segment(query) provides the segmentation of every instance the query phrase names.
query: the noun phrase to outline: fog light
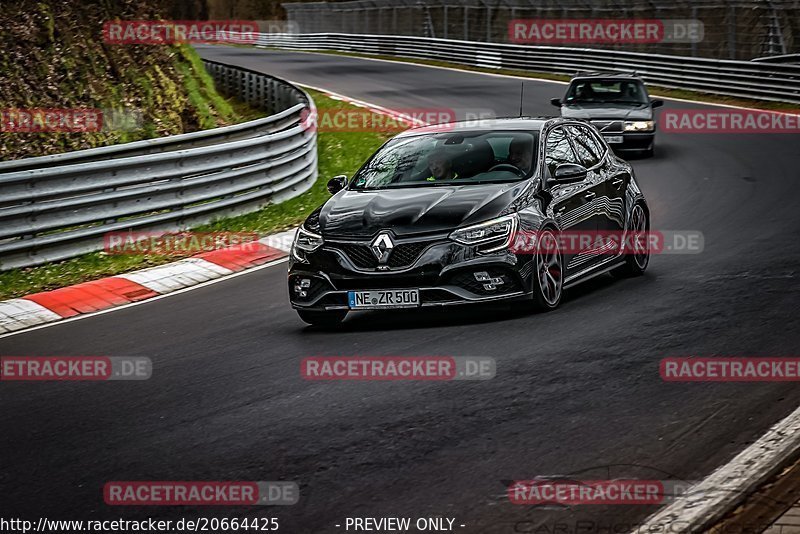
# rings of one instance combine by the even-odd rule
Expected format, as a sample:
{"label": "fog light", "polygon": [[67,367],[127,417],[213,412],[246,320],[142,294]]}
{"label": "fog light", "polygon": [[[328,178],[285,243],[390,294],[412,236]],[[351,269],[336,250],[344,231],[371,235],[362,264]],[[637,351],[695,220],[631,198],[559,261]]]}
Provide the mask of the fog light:
{"label": "fog light", "polygon": [[306,289],[310,288],[311,283],[311,279],[302,278],[304,279],[296,279],[294,287],[294,291],[297,296],[302,298],[307,297],[308,293],[307,293]]}
{"label": "fog light", "polygon": [[480,272],[475,272],[474,275],[476,281],[481,282],[487,282],[483,284],[483,288],[488,291],[495,290],[499,285],[503,285],[504,281],[502,277],[491,277],[487,272],[484,271]]}

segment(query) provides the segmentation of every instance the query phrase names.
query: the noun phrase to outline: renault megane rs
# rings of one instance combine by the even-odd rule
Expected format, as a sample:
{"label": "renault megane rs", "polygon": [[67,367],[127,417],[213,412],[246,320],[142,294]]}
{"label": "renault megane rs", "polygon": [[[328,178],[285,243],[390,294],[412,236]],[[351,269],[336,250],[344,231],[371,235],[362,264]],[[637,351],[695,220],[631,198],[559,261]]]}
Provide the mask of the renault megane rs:
{"label": "renault megane rs", "polygon": [[[516,118],[485,121],[480,124],[455,123],[408,130],[388,141],[349,180],[342,175],[327,182],[333,196],[310,215],[298,230],[291,251],[288,282],[291,303],[305,323],[330,326],[343,320],[349,311],[444,306],[502,300],[529,300],[538,309],[549,310],[558,306],[565,288],[606,272],[624,276],[643,274],[650,254],[639,238],[649,230],[649,209],[629,164],[615,156],[597,129],[589,122],[559,118]],[[578,240],[567,246],[561,236],[566,232],[604,232],[637,237],[617,241],[615,247],[598,246],[594,240]]]}

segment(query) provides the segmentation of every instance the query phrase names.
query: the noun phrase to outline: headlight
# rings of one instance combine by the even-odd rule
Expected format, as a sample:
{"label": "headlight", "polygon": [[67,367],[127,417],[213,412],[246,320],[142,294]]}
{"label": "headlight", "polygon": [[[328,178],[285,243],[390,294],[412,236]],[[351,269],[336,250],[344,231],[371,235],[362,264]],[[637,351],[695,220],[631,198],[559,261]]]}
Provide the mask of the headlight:
{"label": "headlight", "polygon": [[304,253],[312,252],[319,248],[323,243],[323,239],[321,235],[316,234],[307,230],[301,226],[296,233],[292,246],[292,254],[294,258],[300,261],[306,261],[305,258]]}
{"label": "headlight", "polygon": [[626,121],[624,124],[624,130],[634,132],[649,131],[653,131],[655,127],[655,122],[651,120],[649,121]]}
{"label": "headlight", "polygon": [[516,231],[518,224],[518,218],[517,214],[513,214],[494,219],[486,222],[455,230],[449,235],[450,239],[462,244],[471,246],[482,245],[480,252],[493,252],[507,247],[510,243]]}

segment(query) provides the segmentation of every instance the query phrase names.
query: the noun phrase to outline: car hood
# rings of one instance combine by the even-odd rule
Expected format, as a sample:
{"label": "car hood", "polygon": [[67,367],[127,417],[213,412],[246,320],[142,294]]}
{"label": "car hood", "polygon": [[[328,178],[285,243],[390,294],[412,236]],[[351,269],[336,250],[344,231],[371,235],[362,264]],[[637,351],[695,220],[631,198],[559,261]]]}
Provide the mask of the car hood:
{"label": "car hood", "polygon": [[382,230],[392,230],[396,236],[404,236],[449,231],[464,225],[481,222],[502,215],[513,202],[529,185],[528,180],[513,183],[448,186],[435,186],[364,191],[344,190],[338,193],[325,204],[320,213],[320,229],[325,237],[369,237]]}
{"label": "car hood", "polygon": [[626,106],[611,106],[608,104],[598,103],[595,104],[563,105],[561,109],[562,117],[569,118],[592,119],[610,119],[633,120],[652,120],[653,116],[652,108],[646,104]]}

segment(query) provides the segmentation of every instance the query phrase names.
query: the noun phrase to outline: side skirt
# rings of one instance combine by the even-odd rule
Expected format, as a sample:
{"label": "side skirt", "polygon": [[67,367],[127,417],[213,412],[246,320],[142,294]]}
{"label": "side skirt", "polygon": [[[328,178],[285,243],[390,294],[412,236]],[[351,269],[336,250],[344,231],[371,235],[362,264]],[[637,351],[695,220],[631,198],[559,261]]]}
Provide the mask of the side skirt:
{"label": "side skirt", "polygon": [[611,258],[605,262],[574,274],[566,278],[562,289],[567,289],[574,286],[608,272],[624,264],[624,256],[616,256],[618,257]]}

